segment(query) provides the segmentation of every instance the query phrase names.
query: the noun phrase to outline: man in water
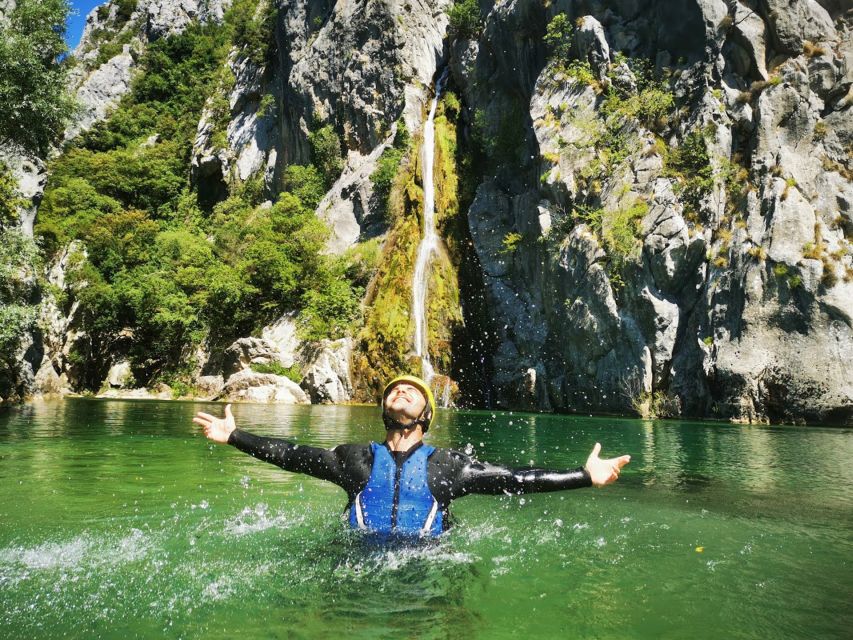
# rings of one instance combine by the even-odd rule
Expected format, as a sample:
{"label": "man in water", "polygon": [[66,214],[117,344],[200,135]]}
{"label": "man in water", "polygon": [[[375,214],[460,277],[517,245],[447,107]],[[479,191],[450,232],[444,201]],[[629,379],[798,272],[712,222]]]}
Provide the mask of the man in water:
{"label": "man in water", "polygon": [[335,483],[346,491],[348,520],[351,527],[382,534],[437,536],[449,527],[449,505],[452,500],[470,494],[521,494],[608,485],[618,479],[621,468],[631,460],[629,455],[608,459],[599,458],[600,444],[596,443],[584,466],[565,471],[530,468],[513,469],[479,462],[462,452],[433,447],[423,442],[423,437],[433,423],[435,403],[430,387],[422,380],[413,376],[401,376],[391,381],[384,390],[382,406],[386,435],[384,444],[345,444],[329,449],[298,445],[285,440],[254,435],[236,428],[230,405],[226,406],[224,419],[199,411],[193,421],[202,426],[206,436],[215,442],[232,445],[244,452],[289,471],[303,473]]}

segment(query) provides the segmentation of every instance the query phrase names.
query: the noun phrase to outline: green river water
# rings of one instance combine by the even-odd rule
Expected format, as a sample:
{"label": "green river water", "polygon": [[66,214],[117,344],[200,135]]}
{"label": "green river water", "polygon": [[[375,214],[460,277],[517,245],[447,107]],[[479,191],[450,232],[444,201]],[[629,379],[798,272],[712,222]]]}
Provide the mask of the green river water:
{"label": "green river water", "polygon": [[[334,485],[286,472],[227,447],[206,442],[190,419],[198,409],[221,415],[222,404],[71,399],[0,410],[0,637],[5,638],[774,638],[849,638],[853,624],[853,433],[848,429],[736,426],[725,424],[442,410],[427,442],[472,451],[482,460],[520,466],[576,467],[599,440],[605,457],[629,452],[633,458],[617,484],[606,488],[512,497],[470,496],[453,503],[456,526],[436,543],[405,547],[376,547],[345,530],[340,517],[346,494]],[[378,409],[365,407],[239,405],[234,407],[238,427],[322,447],[382,438]]]}

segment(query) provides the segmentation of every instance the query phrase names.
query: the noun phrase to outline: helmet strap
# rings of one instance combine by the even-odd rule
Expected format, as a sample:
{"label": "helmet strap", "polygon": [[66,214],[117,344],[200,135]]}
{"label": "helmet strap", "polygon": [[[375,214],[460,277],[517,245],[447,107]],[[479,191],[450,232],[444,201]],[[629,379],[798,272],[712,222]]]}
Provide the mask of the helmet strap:
{"label": "helmet strap", "polygon": [[383,422],[387,432],[396,429],[409,430],[415,429],[419,424],[425,434],[428,430],[429,426],[429,419],[424,416],[428,408],[426,406],[418,418],[407,424],[395,419],[388,415],[387,410],[383,409]]}

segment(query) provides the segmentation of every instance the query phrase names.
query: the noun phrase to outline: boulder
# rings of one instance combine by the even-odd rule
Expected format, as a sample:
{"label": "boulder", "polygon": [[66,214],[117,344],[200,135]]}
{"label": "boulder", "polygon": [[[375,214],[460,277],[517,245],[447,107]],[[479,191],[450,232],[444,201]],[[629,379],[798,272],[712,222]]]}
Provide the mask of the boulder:
{"label": "boulder", "polygon": [[236,373],[228,378],[218,399],[225,400],[264,403],[303,404],[310,404],[310,399],[298,384],[286,377],[273,374],[262,374],[247,370],[243,370]]}
{"label": "boulder", "polygon": [[325,340],[318,345],[311,346],[304,355],[308,363],[303,369],[303,380],[301,386],[309,395],[312,403],[341,403],[351,400],[353,391],[350,374],[350,360],[352,348],[351,340],[346,338],[333,341]]}

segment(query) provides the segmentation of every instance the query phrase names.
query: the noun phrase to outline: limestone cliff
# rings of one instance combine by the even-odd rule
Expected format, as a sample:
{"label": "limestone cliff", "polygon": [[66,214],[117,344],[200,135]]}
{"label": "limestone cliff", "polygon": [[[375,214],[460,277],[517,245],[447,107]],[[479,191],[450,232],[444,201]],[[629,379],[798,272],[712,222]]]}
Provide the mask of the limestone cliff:
{"label": "limestone cliff", "polygon": [[[853,419],[853,279],[850,250],[853,191],[851,183],[851,26],[839,3],[683,1],[621,3],[565,2],[542,3],[519,0],[497,4],[489,13],[480,38],[456,43],[451,64],[469,108],[504,153],[486,169],[467,217],[500,327],[494,359],[499,404],[541,409],[646,412],[721,417],[739,420],[829,421],[848,425]],[[575,25],[572,57],[587,68],[553,65],[542,41],[549,22],[562,11]],[[649,60],[673,98],[672,109],[652,112],[662,95],[643,91],[636,60]],[[498,250],[509,234],[519,234],[510,257]]]}
{"label": "limestone cliff", "polygon": [[[439,127],[445,151],[436,155],[440,228],[445,240],[432,278],[433,354],[459,386],[460,397],[475,404],[541,410],[683,415],[757,421],[853,423],[853,186],[851,182],[853,54],[850,5],[840,0],[651,0],[628,2],[512,0],[479,3],[480,19],[450,22],[450,0],[285,0],[256,6],[273,17],[270,37],[257,52],[233,46],[209,94],[186,170],[201,201],[216,203],[249,181],[260,179],[265,197],[274,201],[285,185],[286,167],[312,161],[311,133],[328,126],[340,142],[340,166],[315,212],[332,229],[326,252],[339,255],[377,237],[384,248],[363,305],[364,322],[342,340],[295,344],[287,315],[259,335],[240,339],[222,356],[203,354],[196,377],[209,396],[325,401],[373,398],[387,370],[410,366],[409,286],[422,191],[418,136],[437,71],[448,65],[451,73]],[[178,32],[193,21],[221,21],[229,3],[182,0],[110,2],[90,13],[74,81],[84,115],[66,134],[69,139],[108,115],[130,86],[139,55],[150,41]],[[249,375],[252,363],[282,367],[301,363],[303,396],[278,374]],[[377,186],[379,170],[392,152],[402,156],[394,183]],[[120,356],[106,386],[123,387]],[[53,355],[55,377],[68,376],[69,368]],[[59,334],[74,324],[56,317]],[[397,150],[402,129],[413,135]]]}

